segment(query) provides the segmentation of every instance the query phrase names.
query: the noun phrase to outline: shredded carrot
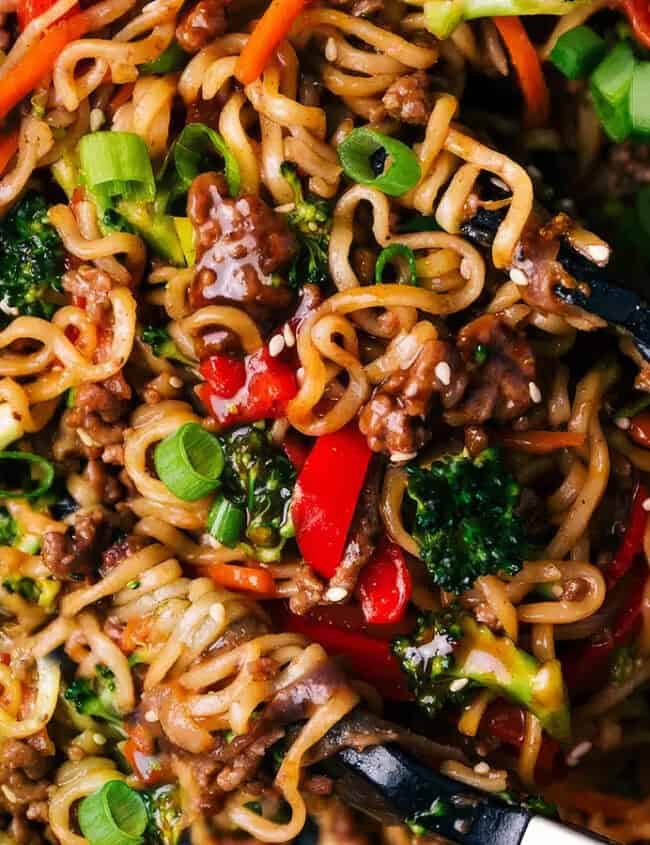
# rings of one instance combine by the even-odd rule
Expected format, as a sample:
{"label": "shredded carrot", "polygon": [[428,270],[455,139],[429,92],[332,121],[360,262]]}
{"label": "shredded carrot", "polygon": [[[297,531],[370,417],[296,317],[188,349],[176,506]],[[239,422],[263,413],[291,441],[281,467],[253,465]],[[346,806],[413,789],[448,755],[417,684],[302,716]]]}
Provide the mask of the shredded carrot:
{"label": "shredded carrot", "polygon": [[17,129],[0,137],[0,175],[6,170],[8,165],[18,149],[19,137],[19,130]]}
{"label": "shredded carrot", "polygon": [[249,567],[235,564],[215,563],[208,568],[208,574],[216,583],[224,587],[236,590],[244,590],[266,595],[273,595],[275,591],[275,585],[272,575],[268,570],[256,567]]}
{"label": "shredded carrot", "polygon": [[259,78],[268,63],[279,45],[288,34],[294,22],[305,6],[307,0],[272,0],[251,34],[237,61],[235,72],[237,79],[243,84],[248,84]]}
{"label": "shredded carrot", "polygon": [[564,448],[579,448],[585,444],[585,433],[578,432],[556,431],[509,431],[505,432],[491,432],[489,435],[508,448],[533,454],[546,454]]}
{"label": "shredded carrot", "polygon": [[530,128],[542,126],[547,122],[550,112],[550,101],[549,94],[539,58],[535,48],[529,38],[525,28],[518,17],[495,17],[494,22],[509,53],[512,64],[517,76],[526,104],[525,125]]}
{"label": "shredded carrot", "polygon": [[88,20],[86,15],[83,12],[61,20],[45,31],[43,37],[31,46],[15,66],[0,87],[0,119],[4,118],[23,98],[29,94],[51,73],[57,58],[67,44],[81,37],[88,29]]}
{"label": "shredded carrot", "polygon": [[131,98],[136,83],[127,83],[120,86],[117,91],[111,99],[109,103],[109,111],[112,117],[114,116],[117,110]]}
{"label": "shredded carrot", "polygon": [[129,654],[136,650],[140,646],[146,642],[151,632],[151,620],[146,617],[135,616],[128,621],[120,637],[120,647],[123,652]]}

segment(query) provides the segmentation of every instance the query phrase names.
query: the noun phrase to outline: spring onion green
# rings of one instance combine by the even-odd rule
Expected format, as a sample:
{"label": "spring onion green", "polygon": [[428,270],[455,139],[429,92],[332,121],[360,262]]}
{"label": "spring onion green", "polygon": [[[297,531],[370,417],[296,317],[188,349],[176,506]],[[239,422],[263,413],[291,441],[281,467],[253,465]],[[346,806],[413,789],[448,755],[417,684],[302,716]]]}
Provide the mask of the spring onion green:
{"label": "spring onion green", "polygon": [[239,542],[244,526],[244,510],[221,495],[214,502],[208,515],[207,528],[208,532],[222,544],[233,549]]}
{"label": "spring onion green", "polygon": [[147,75],[172,73],[183,69],[189,61],[190,57],[180,46],[174,39],[170,44],[160,55],[157,59],[139,66],[140,74]]}
{"label": "spring onion green", "polygon": [[550,61],[562,72],[564,76],[572,80],[585,78],[605,56],[606,46],[604,39],[588,26],[583,25],[570,30],[560,37],[550,54]]}
{"label": "spring onion green", "polygon": [[[22,482],[23,486],[16,490],[0,489],[0,498],[37,498],[47,492],[52,485],[55,475],[54,467],[50,462],[38,455],[29,452],[13,451],[1,451],[0,456],[0,476],[6,484],[6,478],[11,476],[12,466],[3,467],[3,462],[14,464],[13,469],[29,474],[28,480]],[[33,482],[37,485],[29,489],[29,481]]]}
{"label": "spring onion green", "polygon": [[142,138],[134,133],[106,131],[87,134],[82,137],[79,146],[79,156],[83,180],[95,197],[102,211],[110,207],[116,198],[147,202],[154,199],[156,191],[155,181],[146,145]]}
{"label": "spring onion green", "polygon": [[644,61],[637,64],[634,70],[629,98],[629,110],[633,133],[635,137],[641,140],[648,140],[650,136],[650,62]]}
{"label": "spring onion green", "polygon": [[82,800],[78,810],[78,822],[82,833],[91,845],[137,845],[142,842],[148,819],[145,804],[139,793],[120,780],[112,780],[104,784],[101,788]]}
{"label": "spring onion green", "polygon": [[413,151],[404,143],[366,127],[361,127],[352,130],[338,147],[339,159],[345,173],[350,179],[363,185],[375,188],[391,196],[400,196],[415,186],[419,180],[421,173],[419,163]]}
{"label": "spring onion green", "polygon": [[417,273],[415,256],[413,250],[403,244],[396,243],[388,246],[382,250],[377,259],[375,267],[375,283],[382,283],[384,271],[387,265],[397,258],[403,259],[407,262],[409,273],[409,277],[406,283],[412,285],[417,285]]}
{"label": "spring onion green", "polygon": [[629,43],[620,42],[610,52],[594,71],[590,80],[590,87],[595,109],[607,134],[617,143],[626,139],[630,133],[632,126],[629,109],[629,97],[636,61],[634,53]]}
{"label": "spring onion green", "polygon": [[219,440],[197,423],[188,422],[158,444],[154,453],[154,462],[157,474],[165,486],[179,498],[185,501],[196,501],[219,487],[219,480],[224,464],[223,452]]}

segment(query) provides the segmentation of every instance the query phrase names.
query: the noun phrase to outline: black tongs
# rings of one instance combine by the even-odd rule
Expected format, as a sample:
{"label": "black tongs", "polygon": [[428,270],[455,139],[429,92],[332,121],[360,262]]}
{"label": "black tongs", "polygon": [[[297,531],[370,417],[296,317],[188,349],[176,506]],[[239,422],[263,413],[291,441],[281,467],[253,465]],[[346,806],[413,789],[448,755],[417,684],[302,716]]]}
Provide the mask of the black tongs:
{"label": "black tongs", "polygon": [[493,795],[472,789],[428,767],[397,745],[387,744],[369,747],[363,750],[343,749],[327,762],[327,769],[336,777],[336,789],[346,802],[383,823],[405,822],[413,829],[424,834],[438,835],[460,845],[586,845],[596,843],[614,844],[610,840],[538,814],[516,803],[511,804]]}
{"label": "black tongs", "polygon": [[[567,240],[563,240],[558,255],[559,264],[577,281],[587,284],[573,287],[559,285],[554,288],[554,294],[568,304],[573,305],[598,316],[630,336],[645,360],[650,361],[650,308],[636,293],[618,284],[606,268],[595,264],[571,247]],[[461,226],[462,233],[475,244],[486,247],[490,246],[504,215],[503,211],[481,209]]]}

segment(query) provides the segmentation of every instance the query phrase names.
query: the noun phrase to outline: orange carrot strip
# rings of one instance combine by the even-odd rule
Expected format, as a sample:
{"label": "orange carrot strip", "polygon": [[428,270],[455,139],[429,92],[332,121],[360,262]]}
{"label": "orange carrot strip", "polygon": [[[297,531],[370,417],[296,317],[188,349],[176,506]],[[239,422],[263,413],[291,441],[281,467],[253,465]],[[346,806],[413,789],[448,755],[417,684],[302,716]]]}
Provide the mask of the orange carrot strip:
{"label": "orange carrot strip", "polygon": [[490,436],[497,440],[500,444],[508,448],[533,454],[546,454],[564,448],[579,448],[585,444],[585,434],[580,432],[554,431],[508,431],[506,432],[491,432]]}
{"label": "orange carrot strip", "polygon": [[523,25],[518,17],[495,17],[494,21],[508,51],[526,103],[525,125],[530,128],[542,126],[547,122],[550,112],[550,100],[548,90],[538,55]]}
{"label": "orange carrot strip", "polygon": [[275,592],[275,584],[271,573],[267,570],[261,568],[244,566],[235,564],[215,563],[208,567],[208,574],[220,586],[236,590],[243,590],[272,596]]}
{"label": "orange carrot strip", "polygon": [[243,84],[248,84],[259,78],[277,48],[289,32],[294,22],[305,6],[307,0],[272,0],[251,34],[237,61],[235,72],[237,79]]}
{"label": "orange carrot strip", "polygon": [[19,130],[17,129],[0,137],[0,175],[5,171],[9,163],[17,151],[19,142]]}
{"label": "orange carrot strip", "polygon": [[23,98],[29,94],[51,73],[57,58],[67,44],[81,37],[88,29],[88,18],[83,12],[68,18],[62,19],[45,31],[43,37],[32,45],[18,62],[0,87],[0,119],[4,118]]}

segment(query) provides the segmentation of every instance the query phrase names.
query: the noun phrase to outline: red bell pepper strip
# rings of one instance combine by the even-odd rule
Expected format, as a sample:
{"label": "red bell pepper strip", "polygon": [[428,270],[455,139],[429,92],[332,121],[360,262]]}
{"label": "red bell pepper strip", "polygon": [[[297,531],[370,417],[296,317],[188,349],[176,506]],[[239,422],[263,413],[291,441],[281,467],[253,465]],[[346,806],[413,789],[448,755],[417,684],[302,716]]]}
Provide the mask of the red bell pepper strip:
{"label": "red bell pepper strip", "polygon": [[292,464],[295,470],[299,472],[302,470],[312,448],[312,442],[294,430],[290,430],[285,437],[282,443],[282,448]]}
{"label": "red bell pepper strip", "polygon": [[365,439],[354,422],[339,431],[318,437],[297,479],[292,508],[292,514],[298,546],[305,560],[317,573],[328,579],[333,576],[341,560],[348,532],[372,454]]}
{"label": "red bell pepper strip", "polygon": [[[19,0],[16,10],[20,32],[22,32],[30,22],[49,10],[57,0]],[[79,10],[75,4],[65,17]]]}
{"label": "red bell pepper strip", "polygon": [[245,357],[244,361],[221,355],[210,356],[201,363],[200,372],[207,381],[197,389],[198,395],[211,415],[223,426],[254,422],[264,419],[275,419],[285,415],[287,403],[296,395],[298,388],[294,368],[280,358],[271,356],[266,346]]}
{"label": "red bell pepper strip", "polygon": [[650,49],[650,3],[646,0],[623,0],[622,7],[629,20],[636,38],[645,47]]}
{"label": "red bell pepper strip", "polygon": [[332,656],[345,656],[352,675],[373,685],[387,698],[400,701],[412,699],[403,673],[388,641],[372,638],[366,634],[340,628],[322,621],[317,621],[307,615],[299,616],[285,610],[278,621],[284,630],[300,634],[319,644]]}
{"label": "red bell pepper strip", "polygon": [[648,518],[648,513],[644,507],[644,503],[648,498],[648,491],[644,484],[638,483],[634,492],[629,523],[626,527],[622,541],[613,559],[605,568],[603,573],[607,583],[608,588],[612,586],[629,571],[635,559],[642,552],[644,536]]}
{"label": "red bell pepper strip", "polygon": [[579,695],[592,692],[607,683],[614,656],[617,649],[632,642],[637,634],[641,623],[643,595],[649,575],[648,568],[644,561],[640,561],[631,573],[627,589],[627,601],[619,611],[610,627],[597,640],[578,646],[562,657],[563,676],[570,692]]}
{"label": "red bell pepper strip", "polygon": [[[520,707],[512,703],[499,699],[489,705],[479,725],[479,733],[493,737],[514,749],[520,749],[524,742],[525,736],[525,711]],[[544,734],[536,765],[536,778],[541,785],[547,784],[559,777],[564,771],[563,755],[561,747],[557,741]]]}
{"label": "red bell pepper strip", "polygon": [[412,581],[403,551],[399,546],[383,537],[374,556],[361,572],[357,587],[362,610],[367,622],[377,624],[387,624],[400,621],[404,616],[412,591]]}

